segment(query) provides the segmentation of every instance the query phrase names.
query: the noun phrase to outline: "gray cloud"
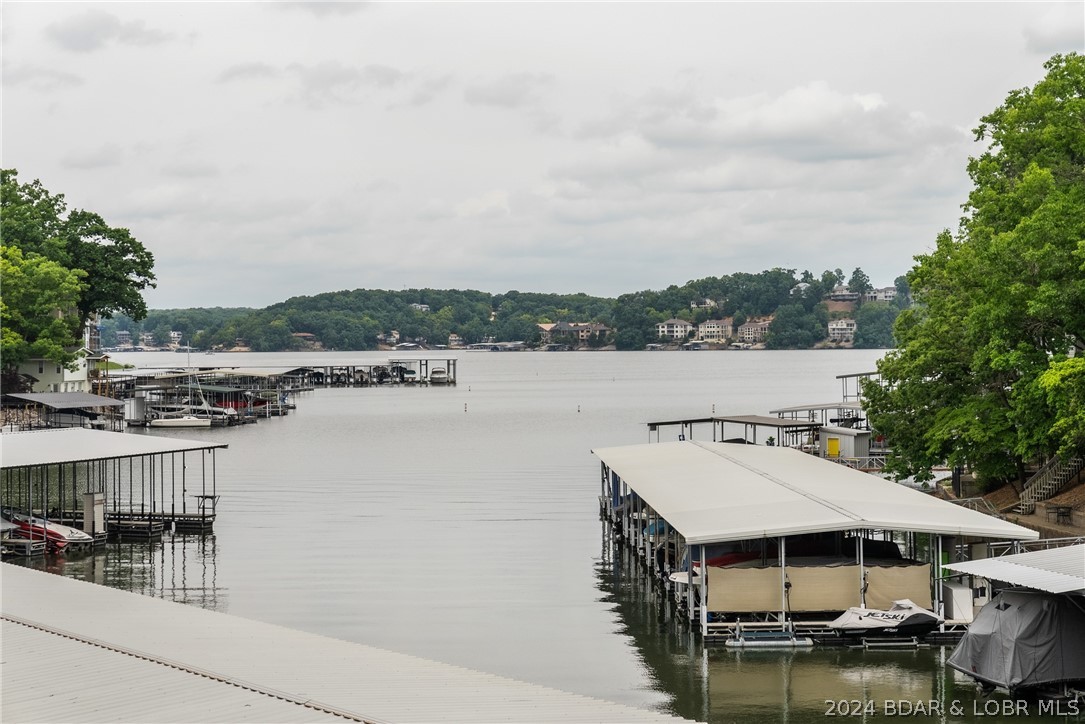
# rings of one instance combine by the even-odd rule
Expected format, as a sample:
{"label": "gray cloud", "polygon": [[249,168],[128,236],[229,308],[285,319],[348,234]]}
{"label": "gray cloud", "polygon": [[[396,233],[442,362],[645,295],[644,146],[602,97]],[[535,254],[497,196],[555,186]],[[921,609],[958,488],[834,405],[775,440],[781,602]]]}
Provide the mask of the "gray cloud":
{"label": "gray cloud", "polygon": [[267,63],[257,62],[249,62],[230,66],[220,73],[217,80],[221,83],[234,81],[255,80],[272,79],[281,75],[281,71]]}
{"label": "gray cloud", "polygon": [[525,73],[514,73],[490,81],[469,86],[464,90],[464,98],[469,104],[492,106],[506,108],[516,108],[528,105],[533,105],[537,102],[539,89],[552,84],[553,77],[545,74]]}
{"label": "gray cloud", "polygon": [[90,10],[80,14],[51,24],[45,28],[46,35],[55,43],[66,50],[77,52],[92,52],[102,49],[112,42],[130,45],[152,45],[173,39],[173,34],[147,27],[141,19],[122,23],[115,15],[99,10]]}
{"label": "gray cloud", "polygon": [[1085,3],[1075,2],[1050,3],[1046,12],[1022,29],[1026,42],[1026,47],[1030,52],[1047,56],[1059,52],[1064,53],[1073,51],[1082,52],[1085,48]]}
{"label": "gray cloud", "polygon": [[413,91],[405,100],[392,104],[392,108],[415,107],[424,106],[432,101],[442,92],[452,85],[452,75],[445,75],[440,77],[423,80],[417,83]]}
{"label": "gray cloud", "polygon": [[400,83],[406,77],[403,72],[389,66],[377,64],[366,65],[362,70],[360,78],[365,83],[385,88],[392,87]]}
{"label": "gray cloud", "polygon": [[117,144],[108,143],[96,148],[73,150],[64,155],[61,160],[62,165],[70,169],[91,170],[116,166],[121,163],[123,154],[122,150]]}
{"label": "gray cloud", "polygon": [[334,0],[325,2],[308,0],[300,2],[283,2],[273,3],[276,8],[286,10],[307,12],[318,17],[339,17],[351,15],[371,7],[371,3],[362,1],[348,0]]}
{"label": "gray cloud", "polygon": [[293,74],[299,82],[301,96],[305,103],[313,107],[321,107],[328,103],[344,103],[354,100],[354,93],[363,83],[362,73],[358,70],[335,61],[331,61],[312,65],[292,64],[287,67],[287,71]]}
{"label": "gray cloud", "polygon": [[162,167],[162,172],[164,176],[188,179],[212,178],[220,176],[220,171],[218,167],[213,164],[194,162],[170,164]]}
{"label": "gray cloud", "polygon": [[54,91],[76,87],[84,84],[83,78],[78,75],[48,68],[33,66],[12,66],[5,65],[3,69],[3,81],[6,86],[12,86],[25,85],[35,90],[44,91]]}

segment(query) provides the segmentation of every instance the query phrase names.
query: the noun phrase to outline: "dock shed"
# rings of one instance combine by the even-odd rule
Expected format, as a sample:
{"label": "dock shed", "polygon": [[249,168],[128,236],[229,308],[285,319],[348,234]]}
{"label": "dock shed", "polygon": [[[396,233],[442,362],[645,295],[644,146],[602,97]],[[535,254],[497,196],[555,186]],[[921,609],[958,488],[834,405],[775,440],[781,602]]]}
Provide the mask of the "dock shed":
{"label": "dock shed", "polygon": [[995,517],[961,507],[879,477],[790,448],[693,441],[682,441],[598,449],[593,452],[601,459],[601,505],[604,516],[655,573],[663,577],[706,568],[684,592],[691,621],[697,616],[702,633],[709,636],[710,627],[729,626],[739,621],[789,622],[795,625],[821,625],[852,605],[886,609],[893,600],[904,598],[941,611],[942,561],[958,542],[977,539],[1034,540],[1036,532]]}

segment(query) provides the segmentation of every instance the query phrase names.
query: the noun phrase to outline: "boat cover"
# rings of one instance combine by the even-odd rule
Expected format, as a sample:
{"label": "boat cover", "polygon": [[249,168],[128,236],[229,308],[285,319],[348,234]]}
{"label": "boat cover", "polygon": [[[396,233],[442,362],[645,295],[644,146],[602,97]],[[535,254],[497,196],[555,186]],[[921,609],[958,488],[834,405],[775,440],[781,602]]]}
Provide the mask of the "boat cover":
{"label": "boat cover", "polygon": [[980,610],[969,629],[947,661],[948,665],[980,681],[1012,691],[1085,678],[1085,597],[1037,592],[1015,589],[1007,589],[1000,592]]}

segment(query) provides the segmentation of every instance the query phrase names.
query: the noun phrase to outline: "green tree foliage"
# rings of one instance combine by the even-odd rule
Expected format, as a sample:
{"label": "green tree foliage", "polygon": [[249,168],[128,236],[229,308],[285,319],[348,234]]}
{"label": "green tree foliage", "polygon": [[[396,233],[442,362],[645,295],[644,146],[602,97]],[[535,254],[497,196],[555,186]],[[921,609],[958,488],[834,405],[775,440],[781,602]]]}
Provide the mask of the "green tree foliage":
{"label": "green tree foliage", "polygon": [[803,349],[812,347],[827,337],[828,316],[824,305],[820,305],[812,312],[807,312],[801,304],[786,304],[778,309],[769,327],[765,346],[770,349]]}
{"label": "green tree foliage", "polygon": [[80,324],[85,325],[94,315],[107,318],[119,312],[138,320],[146,316],[147,310],[142,291],[154,286],[153,255],[125,229],[108,226],[99,214],[77,209],[69,212],[63,195],[52,195],[38,180],[22,185],[15,170],[0,170],[0,202],[2,206],[2,236],[4,245],[18,247],[25,253],[37,253],[69,269],[82,270],[85,274],[85,284],[77,305]]}
{"label": "green tree foliage", "polygon": [[860,294],[860,301],[864,294],[873,290],[873,286],[865,272],[860,268],[857,267],[853,272],[848,282],[847,286],[849,291]]}
{"label": "green tree foliage", "polygon": [[4,259],[0,281],[3,309],[3,367],[5,386],[11,390],[20,384],[16,374],[18,366],[29,359],[41,358],[67,366],[74,364],[84,326],[97,315],[107,317],[119,311],[140,319],[147,311],[141,292],[153,283],[153,256],[124,229],[109,227],[99,215],[82,210],[69,211],[63,195],[53,195],[38,181],[20,184],[16,170],[4,169],[0,171],[0,248]]}
{"label": "green tree foliage", "polygon": [[857,348],[870,348],[874,349],[889,348],[894,346],[893,326],[899,312],[896,306],[887,302],[869,302],[860,306],[856,313],[855,318],[857,327],[853,346]]}
{"label": "green tree foliage", "polygon": [[[79,270],[70,270],[43,256],[32,252],[25,254],[17,247],[0,246],[0,276],[3,286],[3,294],[0,298],[0,328],[2,336],[2,357],[8,374],[28,359],[43,358],[66,366],[75,361],[75,345],[78,340],[79,323],[77,315],[64,313],[74,310],[83,292],[85,274]],[[6,389],[12,389],[13,380],[5,380]]]}
{"label": "green tree foliage", "polygon": [[977,141],[987,141],[987,149],[967,165],[973,185],[957,235],[942,232],[932,253],[919,257],[907,280],[917,306],[901,313],[896,324],[898,347],[878,364],[882,385],[866,385],[870,420],[891,441],[896,455],[889,463],[897,473],[927,475],[935,464],[966,465],[991,484],[1023,475],[1025,466],[1058,452],[1082,453],[1085,423],[1081,410],[1082,368],[1078,358],[1085,350],[1085,159],[1085,56],[1055,56],[1045,64],[1047,75],[1033,88],[1013,91],[999,108],[983,118],[976,132]]}

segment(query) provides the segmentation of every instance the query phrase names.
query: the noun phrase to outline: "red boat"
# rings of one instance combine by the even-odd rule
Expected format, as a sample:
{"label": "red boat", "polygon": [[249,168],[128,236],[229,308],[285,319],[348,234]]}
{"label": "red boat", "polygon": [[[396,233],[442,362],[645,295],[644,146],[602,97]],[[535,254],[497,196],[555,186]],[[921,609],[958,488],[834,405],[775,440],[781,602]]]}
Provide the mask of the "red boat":
{"label": "red boat", "polygon": [[2,512],[2,518],[15,526],[13,533],[16,537],[33,540],[45,540],[49,549],[53,551],[62,551],[70,544],[93,543],[93,537],[78,529],[32,516],[17,512],[11,509],[5,508]]}

